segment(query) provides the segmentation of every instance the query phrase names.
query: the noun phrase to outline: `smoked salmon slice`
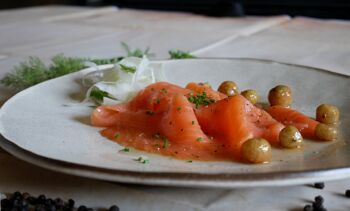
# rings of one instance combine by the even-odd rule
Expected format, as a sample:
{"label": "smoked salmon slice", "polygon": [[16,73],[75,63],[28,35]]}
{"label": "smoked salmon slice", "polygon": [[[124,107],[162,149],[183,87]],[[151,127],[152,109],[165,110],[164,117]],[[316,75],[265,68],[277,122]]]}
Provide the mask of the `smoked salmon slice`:
{"label": "smoked salmon slice", "polygon": [[[193,105],[188,100],[186,96],[190,91],[186,89],[162,82],[151,85],[143,90],[132,100],[128,103],[111,106],[100,106],[92,113],[91,122],[94,126],[110,127],[102,131],[102,134],[108,138],[135,148],[151,152],[155,152],[166,155],[171,155],[179,158],[188,159],[208,158],[216,149],[211,145],[211,141],[201,129],[193,109]],[[131,143],[129,139],[133,139]]]}
{"label": "smoked salmon slice", "polygon": [[239,155],[241,146],[247,139],[255,137],[261,137],[266,139],[271,143],[278,143],[279,132],[284,128],[284,125],[278,122],[269,115],[268,113],[261,109],[256,107],[247,100],[242,95],[234,95],[236,96],[229,97],[205,107],[202,107],[196,110],[196,113],[199,123],[206,134],[216,137],[225,144],[227,148],[231,149],[234,154]]}
{"label": "smoked salmon slice", "polygon": [[316,127],[319,123],[318,121],[314,120],[307,116],[293,109],[281,106],[271,106],[266,109],[267,112],[274,118],[285,125],[292,125],[294,126],[299,130],[303,137],[308,138],[316,138],[315,133]]}

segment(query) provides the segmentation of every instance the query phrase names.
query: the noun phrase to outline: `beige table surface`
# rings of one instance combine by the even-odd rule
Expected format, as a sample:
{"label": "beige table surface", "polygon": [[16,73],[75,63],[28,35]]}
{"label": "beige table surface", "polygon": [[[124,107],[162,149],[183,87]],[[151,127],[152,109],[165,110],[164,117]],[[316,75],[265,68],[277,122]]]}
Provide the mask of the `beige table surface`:
{"label": "beige table surface", "polygon": [[[121,9],[114,7],[92,8],[57,6],[49,6],[15,10],[0,11],[0,77],[12,70],[13,66],[31,56],[38,56],[47,61],[54,55],[61,53],[70,56],[83,56],[100,58],[117,56],[125,54],[119,43],[124,41],[134,48],[144,48],[149,46],[157,58],[168,58],[167,51],[171,49],[188,50],[199,56],[220,57],[244,57],[268,59],[311,66],[328,69],[340,73],[350,75],[350,21],[321,20],[300,17],[292,19],[285,15],[270,17],[212,18],[192,14]],[[350,188],[350,180],[345,180],[326,183],[325,190],[318,190],[306,185],[304,186],[223,190],[219,189],[201,189],[158,187],[119,184],[76,177],[49,171],[19,160],[0,149],[0,192],[7,193],[19,190],[35,194],[44,193],[52,197],[75,198],[78,204],[84,203],[95,208],[118,204],[122,210],[267,210],[301,210],[305,203],[310,203],[314,196],[320,194],[324,196],[328,210],[350,210],[350,200],[342,196],[345,189]],[[13,95],[13,91],[0,85],[0,104]]]}

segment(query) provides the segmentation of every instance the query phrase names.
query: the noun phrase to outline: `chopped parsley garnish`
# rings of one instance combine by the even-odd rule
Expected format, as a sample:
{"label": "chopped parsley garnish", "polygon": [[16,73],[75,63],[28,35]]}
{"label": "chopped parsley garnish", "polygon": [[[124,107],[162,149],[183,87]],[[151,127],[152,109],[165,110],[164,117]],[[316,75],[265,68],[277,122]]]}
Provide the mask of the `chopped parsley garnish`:
{"label": "chopped parsley garnish", "polygon": [[163,87],[160,91],[165,94],[167,94],[167,89],[164,88]]}
{"label": "chopped parsley garnish", "polygon": [[168,139],[164,137],[162,137],[163,143],[163,148],[165,149],[169,147],[170,143]]}
{"label": "chopped parsley garnish", "polygon": [[116,139],[118,139],[120,136],[120,134],[117,134],[113,137]]}
{"label": "chopped parsley garnish", "polygon": [[201,105],[207,106],[208,105],[215,102],[215,100],[207,96],[206,92],[201,92],[203,93],[198,93],[198,94],[194,96],[194,95],[189,96],[188,98],[189,102],[193,103],[196,105],[196,109],[197,108]]}
{"label": "chopped parsley garnish", "polygon": [[136,71],[136,67],[128,66],[121,64],[119,64],[120,68],[123,72],[130,73],[135,73]]}
{"label": "chopped parsley garnish", "polygon": [[119,151],[123,152],[129,152],[131,150],[129,148],[125,148]]}
{"label": "chopped parsley garnish", "polygon": [[160,104],[160,99],[158,97],[156,100],[157,105],[158,104]]}
{"label": "chopped parsley garnish", "polygon": [[[153,135],[153,138],[162,140],[163,142],[163,146],[161,147],[165,149],[168,148],[170,145],[170,143],[168,139],[164,136],[160,135],[160,133],[157,133]],[[160,147],[160,145],[158,144],[154,145],[157,147]]]}
{"label": "chopped parsley garnish", "polygon": [[194,162],[191,160],[186,161],[189,163],[190,163]]}
{"label": "chopped parsley garnish", "polygon": [[205,140],[201,137],[200,137],[196,139],[198,142],[201,142]]}
{"label": "chopped parsley garnish", "polygon": [[108,92],[101,90],[97,88],[96,88],[92,90],[91,91],[89,97],[93,99],[97,104],[102,104],[105,97],[107,98],[114,99],[116,98],[111,97]]}
{"label": "chopped parsley garnish", "polygon": [[170,59],[183,59],[196,58],[195,56],[188,52],[179,50],[171,50],[168,52],[170,56]]}
{"label": "chopped parsley garnish", "polygon": [[192,120],[191,124],[194,125],[195,123],[196,122]]}
{"label": "chopped parsley garnish", "polygon": [[136,159],[134,160],[137,161],[143,164],[148,164],[149,162],[149,160],[141,156]]}
{"label": "chopped parsley garnish", "polygon": [[150,110],[148,110],[145,112],[147,115],[152,115],[150,116],[154,115],[154,112]]}
{"label": "chopped parsley garnish", "polygon": [[177,110],[179,111],[183,108],[180,107],[178,107]]}

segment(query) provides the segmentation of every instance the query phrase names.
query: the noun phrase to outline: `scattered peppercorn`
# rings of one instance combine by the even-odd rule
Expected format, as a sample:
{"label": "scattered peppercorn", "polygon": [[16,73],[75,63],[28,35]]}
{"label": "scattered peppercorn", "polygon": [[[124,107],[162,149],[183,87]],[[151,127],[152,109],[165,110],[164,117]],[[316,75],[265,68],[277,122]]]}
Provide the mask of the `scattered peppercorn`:
{"label": "scattered peppercorn", "polygon": [[87,207],[83,205],[78,207],[78,211],[86,211],[87,209]]}
{"label": "scattered peppercorn", "polygon": [[323,189],[325,186],[326,185],[322,182],[318,183],[316,183],[315,182],[314,187],[318,189]]}
{"label": "scattered peppercorn", "polygon": [[312,203],[312,206],[314,210],[318,210],[324,208],[323,205],[324,204],[316,201]]}
{"label": "scattered peppercorn", "polygon": [[41,204],[45,203],[46,199],[46,196],[44,195],[39,195],[38,199],[37,200],[38,203]]}
{"label": "scattered peppercorn", "polygon": [[[94,209],[86,207],[87,206],[82,205],[77,208],[74,207],[75,203],[74,199],[68,199],[68,201],[65,201],[59,198],[54,199],[48,198],[43,194],[36,197],[32,196],[28,193],[23,193],[23,194],[17,191],[12,194],[1,200],[1,205],[0,209],[6,211],[31,211],[29,210],[38,211],[75,211],[73,210],[82,211],[93,211]],[[119,211],[119,206],[114,205],[109,208],[109,211]]]}
{"label": "scattered peppercorn", "polygon": [[110,207],[109,210],[110,211],[119,211],[120,210],[118,206],[114,205]]}
{"label": "scattered peppercorn", "polygon": [[350,190],[348,188],[345,192],[345,196],[349,198],[350,198]]}
{"label": "scattered peppercorn", "polygon": [[58,198],[56,198],[55,201],[56,207],[59,209],[63,208],[65,203],[64,202],[62,199]]}
{"label": "scattered peppercorn", "polygon": [[310,205],[305,205],[303,209],[303,211],[327,211],[327,210],[324,206],[324,198],[321,196],[319,195],[314,198],[314,203],[313,201],[312,206]]}
{"label": "scattered peppercorn", "polygon": [[315,202],[319,202],[319,203],[323,204],[324,200],[325,199],[321,196],[319,195],[315,197]]}

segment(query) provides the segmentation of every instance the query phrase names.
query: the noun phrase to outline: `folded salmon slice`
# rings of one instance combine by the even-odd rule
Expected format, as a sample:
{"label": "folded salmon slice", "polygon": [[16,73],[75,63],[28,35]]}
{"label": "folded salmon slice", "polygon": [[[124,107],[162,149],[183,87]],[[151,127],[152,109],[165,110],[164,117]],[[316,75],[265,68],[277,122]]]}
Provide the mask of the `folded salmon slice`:
{"label": "folded salmon slice", "polygon": [[236,96],[229,97],[210,105],[206,107],[202,107],[196,110],[196,114],[200,125],[205,133],[215,137],[219,140],[236,155],[239,155],[241,146],[247,139],[255,137],[261,137],[267,139],[270,143],[274,144],[278,143],[279,132],[284,128],[284,125],[278,122],[262,109],[258,108],[253,105],[241,95],[234,95]]}
{"label": "folded salmon slice", "polygon": [[92,113],[91,120],[93,126],[110,127],[102,131],[102,135],[121,144],[150,152],[154,152],[166,155],[171,155],[181,159],[213,159],[213,154],[217,146],[212,146],[211,141],[201,129],[194,112],[193,106],[188,100],[186,96],[190,91],[164,82],[151,85],[139,93],[133,100],[128,103],[114,106],[100,106]]}
{"label": "folded salmon slice", "polygon": [[315,133],[316,127],[319,123],[318,121],[314,120],[307,116],[293,109],[281,106],[272,106],[266,109],[266,111],[274,118],[278,121],[286,125],[292,125],[296,127],[301,133],[303,137],[308,138],[314,139],[315,138]]}

